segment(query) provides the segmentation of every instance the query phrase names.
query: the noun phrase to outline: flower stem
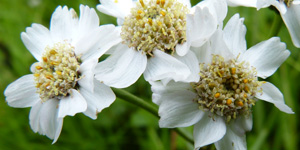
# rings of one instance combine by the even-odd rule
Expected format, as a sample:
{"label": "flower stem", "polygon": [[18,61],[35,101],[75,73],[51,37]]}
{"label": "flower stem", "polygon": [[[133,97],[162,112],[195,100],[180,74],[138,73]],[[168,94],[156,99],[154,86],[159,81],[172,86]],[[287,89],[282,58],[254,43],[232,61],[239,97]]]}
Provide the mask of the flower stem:
{"label": "flower stem", "polygon": [[[119,98],[126,101],[136,105],[146,110],[150,113],[159,118],[158,112],[158,108],[156,106],[152,105],[146,101],[132,94],[131,93],[121,89],[112,88],[112,89],[118,98]],[[174,128],[173,130],[179,135],[187,141],[192,144],[194,144],[194,143],[193,139],[189,136],[183,131],[179,128]]]}
{"label": "flower stem", "polygon": [[283,23],[283,19],[282,21],[281,16],[279,13],[276,13],[274,17],[274,19],[272,25],[271,30],[269,34],[269,37],[277,36],[280,30]]}

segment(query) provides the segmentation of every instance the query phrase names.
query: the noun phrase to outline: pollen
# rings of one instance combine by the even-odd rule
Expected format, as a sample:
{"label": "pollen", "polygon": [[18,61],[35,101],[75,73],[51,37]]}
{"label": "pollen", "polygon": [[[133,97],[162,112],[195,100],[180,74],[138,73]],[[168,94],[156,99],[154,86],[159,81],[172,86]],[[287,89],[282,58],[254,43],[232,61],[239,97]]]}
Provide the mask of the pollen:
{"label": "pollen", "polygon": [[198,103],[200,109],[207,111],[213,115],[217,115],[225,117],[228,123],[231,119],[236,119],[237,116],[243,115],[247,116],[247,115],[251,114],[251,109],[255,104],[255,100],[254,96],[258,93],[262,93],[261,85],[263,84],[263,81],[258,81],[257,77],[257,73],[256,69],[250,66],[249,63],[243,62],[239,62],[235,59],[226,60],[221,56],[217,55],[213,55],[212,62],[211,64],[200,64],[200,78],[199,82],[191,83],[192,87],[196,91],[197,95],[194,101]]}
{"label": "pollen", "polygon": [[121,35],[123,43],[134,49],[138,51],[143,51],[147,56],[152,57],[153,55],[153,50],[160,50],[169,54],[174,54],[177,44],[183,44],[186,40],[186,15],[189,10],[186,6],[176,0],[150,0],[146,1],[140,0],[136,3],[136,7],[132,8],[130,15],[126,16],[121,31]]}
{"label": "pollen", "polygon": [[220,97],[220,93],[216,93],[215,96],[215,98],[219,98]]}
{"label": "pollen", "polygon": [[74,48],[70,44],[63,42],[65,43],[57,43],[52,47],[46,46],[44,54],[43,52],[42,61],[37,63],[35,72],[34,73],[35,80],[37,91],[39,94],[42,101],[46,101],[53,98],[60,99],[63,97],[68,95],[70,89],[77,89],[77,81],[80,80],[80,75],[79,71],[80,63],[80,57],[76,56],[74,52]]}

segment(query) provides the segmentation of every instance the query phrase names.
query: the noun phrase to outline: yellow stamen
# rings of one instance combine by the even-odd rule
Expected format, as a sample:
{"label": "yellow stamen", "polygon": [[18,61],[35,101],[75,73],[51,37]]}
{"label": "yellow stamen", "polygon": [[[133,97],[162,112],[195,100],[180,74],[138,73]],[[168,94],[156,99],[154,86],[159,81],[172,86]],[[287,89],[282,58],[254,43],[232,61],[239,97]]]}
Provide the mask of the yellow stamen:
{"label": "yellow stamen", "polygon": [[248,97],[247,94],[242,95],[245,97],[243,98],[247,98]]}
{"label": "yellow stamen", "polygon": [[140,14],[144,11],[141,10],[138,10],[137,13]]}
{"label": "yellow stamen", "polygon": [[248,79],[244,79],[243,81],[244,83],[248,83]]}
{"label": "yellow stamen", "polygon": [[148,18],[148,22],[151,26],[152,24],[152,19],[150,18]]}
{"label": "yellow stamen", "polygon": [[242,107],[244,105],[242,101],[238,101],[237,104],[237,105]]}
{"label": "yellow stamen", "polygon": [[47,62],[47,57],[42,57],[43,61],[46,62]]}
{"label": "yellow stamen", "polygon": [[232,101],[231,99],[227,99],[226,104],[229,105],[233,102]]}
{"label": "yellow stamen", "polygon": [[145,8],[145,5],[143,1],[144,0],[139,0],[139,1],[143,8],[144,6]]}
{"label": "yellow stamen", "polygon": [[220,97],[220,93],[216,93],[214,96],[216,97],[214,98],[219,98]]}
{"label": "yellow stamen", "polygon": [[164,16],[167,14],[163,11],[160,11],[160,14]]}
{"label": "yellow stamen", "polygon": [[60,71],[56,71],[56,74],[61,75],[62,75],[62,72]]}
{"label": "yellow stamen", "polygon": [[54,50],[51,50],[50,53],[51,54],[55,55],[56,54],[58,53]]}
{"label": "yellow stamen", "polygon": [[249,92],[249,87],[248,86],[244,86],[246,87],[244,88],[246,92]]}
{"label": "yellow stamen", "polygon": [[34,75],[35,77],[39,77],[41,75],[36,73]]}
{"label": "yellow stamen", "polygon": [[231,73],[234,74],[236,73],[236,68],[231,68]]}
{"label": "yellow stamen", "polygon": [[47,75],[45,76],[48,80],[49,79],[53,78],[53,75]]}
{"label": "yellow stamen", "polygon": [[34,67],[39,70],[43,68],[44,67],[38,66]]}

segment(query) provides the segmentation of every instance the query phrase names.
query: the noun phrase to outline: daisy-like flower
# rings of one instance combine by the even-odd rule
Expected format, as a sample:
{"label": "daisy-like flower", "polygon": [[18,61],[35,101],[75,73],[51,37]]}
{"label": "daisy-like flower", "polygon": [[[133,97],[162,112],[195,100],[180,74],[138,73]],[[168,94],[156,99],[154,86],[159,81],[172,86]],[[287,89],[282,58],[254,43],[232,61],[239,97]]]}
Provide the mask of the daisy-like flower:
{"label": "daisy-like flower", "polygon": [[262,42],[246,50],[246,44],[245,37],[246,29],[243,23],[243,19],[239,19],[239,15],[235,15],[228,22],[223,31],[221,29],[216,32],[209,41],[200,48],[194,49],[199,61],[200,69],[194,68],[197,70],[198,80],[190,83],[170,81],[165,87],[161,82],[149,82],[152,84],[153,98],[154,103],[159,104],[159,112],[160,118],[159,123],[160,127],[172,128],[177,127],[185,127],[194,125],[194,131],[195,149],[214,143],[217,149],[223,149],[238,150],[247,149],[245,132],[251,130],[252,126],[252,108],[259,99],[272,103],[283,112],[290,113],[294,113],[284,102],[283,94],[272,84],[268,82],[258,80],[258,77],[265,78],[273,74],[277,69],[286,59],[290,53],[286,48],[285,44],[281,42],[277,37]]}
{"label": "daisy-like flower", "polygon": [[[120,30],[120,36],[122,40],[118,46],[114,47],[113,51],[110,57],[96,66],[96,70],[95,77],[106,84],[119,88],[127,87],[136,81],[143,72],[146,81],[155,80],[159,80],[164,78],[173,79],[176,81],[185,80],[189,80],[191,72],[185,62],[191,59],[197,58],[189,52],[189,46],[200,46],[215,32],[220,22],[225,18],[227,11],[227,5],[225,0],[211,0],[202,2],[192,8],[190,2],[186,0],[141,0],[137,1],[127,0],[100,0],[101,3],[97,7],[100,11],[118,18],[118,24],[121,25]],[[193,30],[193,27],[197,27],[197,30]],[[197,38],[194,38],[197,33]]]}
{"label": "daisy-like flower", "polygon": [[296,47],[300,48],[300,0],[227,0],[229,6],[238,6],[255,7],[258,9],[268,7],[272,5],[273,6],[277,8],[280,13],[283,20],[289,32],[293,42]]}
{"label": "daisy-like flower", "polygon": [[29,115],[30,125],[33,131],[54,139],[53,144],[57,141],[61,131],[63,123],[63,118],[68,115],[73,116],[77,113],[83,112],[87,116],[93,119],[97,119],[97,114],[103,109],[107,107],[115,100],[115,96],[111,89],[105,84],[97,82],[94,78],[94,69],[100,56],[119,41],[114,38],[116,33],[114,25],[99,26],[99,18],[94,9],[81,5],[79,18],[73,9],[68,10],[66,6],[62,8],[61,6],[57,7],[51,18],[50,30],[39,24],[34,24],[30,27],[26,28],[26,32],[21,33],[22,41],[38,62],[34,63],[31,68],[32,74],[26,75],[11,83],[6,89],[4,93],[8,105],[15,107],[32,107]]}

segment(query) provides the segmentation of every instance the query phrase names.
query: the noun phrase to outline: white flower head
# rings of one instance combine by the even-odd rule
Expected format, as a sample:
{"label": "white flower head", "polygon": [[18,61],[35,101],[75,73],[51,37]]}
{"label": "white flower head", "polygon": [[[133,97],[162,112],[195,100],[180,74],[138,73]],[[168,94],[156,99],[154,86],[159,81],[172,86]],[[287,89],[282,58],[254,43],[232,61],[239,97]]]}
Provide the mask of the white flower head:
{"label": "white flower head", "polygon": [[32,130],[48,137],[54,139],[53,144],[57,141],[61,131],[64,117],[68,115],[73,116],[77,113],[81,112],[93,119],[97,119],[97,114],[103,109],[109,106],[115,99],[115,95],[109,87],[102,83],[97,82],[94,78],[94,68],[98,62],[98,58],[106,52],[111,47],[120,41],[112,36],[118,33],[113,25],[99,26],[99,19],[94,9],[81,5],[79,18],[74,10],[66,7],[57,7],[52,16],[51,21],[50,30],[39,24],[34,24],[30,27],[26,28],[26,32],[21,33],[21,37],[26,47],[38,61],[32,65],[31,70],[33,74],[26,75],[11,83],[6,89],[4,94],[9,105],[13,107],[32,107],[29,118]]}
{"label": "white flower head", "polygon": [[[121,25],[120,30],[121,43],[113,49],[111,56],[106,60],[98,64],[96,68],[96,73],[95,77],[100,81],[103,79],[109,79],[103,83],[119,88],[126,87],[134,83],[140,76],[143,72],[146,80],[149,81],[165,79],[165,83],[172,79],[176,81],[189,80],[195,80],[191,75],[190,67],[198,64],[185,64],[186,60],[197,58],[189,51],[189,47],[196,43],[200,46],[215,32],[219,24],[224,18],[227,12],[226,0],[212,0],[202,2],[192,8],[189,0],[141,0],[137,1],[127,0],[100,0],[101,3],[97,7],[100,11],[118,18],[118,24]],[[193,37],[198,34],[197,39]],[[124,83],[117,85],[117,83]]]}
{"label": "white flower head", "polygon": [[300,0],[227,0],[229,6],[241,6],[254,7],[258,9],[265,8],[271,6],[271,5],[277,8],[280,13],[283,20],[291,36],[293,42],[296,47],[300,48],[300,14]]}
{"label": "white flower head", "polygon": [[219,29],[208,42],[201,47],[193,49],[197,56],[200,66],[200,70],[195,74],[199,74],[198,81],[187,83],[170,81],[166,86],[159,82],[151,82],[153,94],[153,102],[159,105],[159,114],[161,118],[159,122],[160,127],[174,128],[175,127],[185,127],[194,125],[195,150],[206,145],[214,143],[217,149],[231,149],[238,150],[247,149],[245,132],[251,130],[252,126],[252,106],[260,99],[272,103],[283,112],[290,113],[294,113],[284,102],[283,94],[272,84],[268,82],[258,80],[258,77],[265,78],[273,74],[282,63],[286,60],[290,53],[286,48],[285,44],[280,42],[279,38],[272,38],[256,45],[247,50],[245,38],[246,29],[243,23],[243,19],[239,18],[239,15],[234,15],[228,22],[223,31]]}

